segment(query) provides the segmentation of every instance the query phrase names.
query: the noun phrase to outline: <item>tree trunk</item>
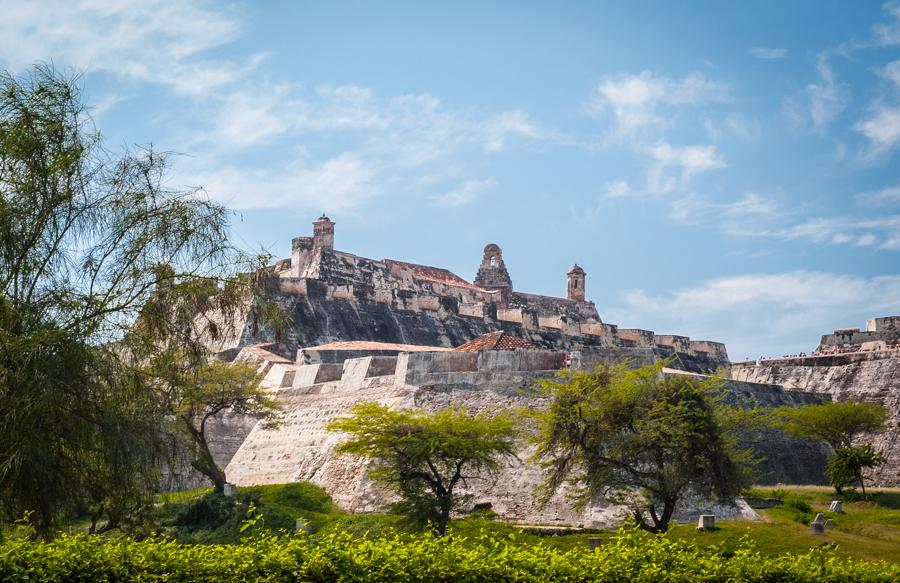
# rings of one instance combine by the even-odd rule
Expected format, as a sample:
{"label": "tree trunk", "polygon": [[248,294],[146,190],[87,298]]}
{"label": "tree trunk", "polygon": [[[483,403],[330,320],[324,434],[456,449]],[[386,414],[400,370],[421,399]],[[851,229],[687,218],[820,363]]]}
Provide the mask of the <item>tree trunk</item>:
{"label": "tree trunk", "polygon": [[224,472],[215,462],[210,450],[205,436],[203,432],[195,429],[189,419],[184,419],[190,434],[199,451],[198,459],[191,461],[192,467],[205,476],[212,482],[215,493],[223,493],[226,481],[226,476]]}

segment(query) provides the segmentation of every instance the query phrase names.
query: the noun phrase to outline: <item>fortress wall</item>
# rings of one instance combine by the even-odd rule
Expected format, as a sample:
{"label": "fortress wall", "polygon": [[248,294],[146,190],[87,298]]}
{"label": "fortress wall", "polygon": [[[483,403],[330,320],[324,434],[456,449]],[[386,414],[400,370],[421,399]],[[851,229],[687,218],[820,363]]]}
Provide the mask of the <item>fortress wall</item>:
{"label": "fortress wall", "polygon": [[876,447],[884,451],[888,459],[887,463],[871,475],[877,486],[900,486],[900,349],[880,352],[864,352],[800,358],[764,360],[758,365],[751,363],[736,363],[732,368],[732,379],[782,385],[787,389],[793,389],[814,393],[828,399],[843,401],[853,399],[876,403],[886,407],[891,414],[887,431],[875,437],[873,442]]}
{"label": "fortress wall", "polygon": [[[374,401],[393,407],[437,409],[457,403],[473,413],[545,406],[545,398],[533,390],[536,379],[552,377],[564,363],[565,353],[542,350],[528,351],[490,351],[479,353],[408,353],[396,357],[396,374],[380,374],[390,369],[392,358],[370,357],[345,361],[342,378],[306,386],[276,389],[275,395],[285,408],[284,424],[272,431],[256,426],[233,457],[226,471],[229,480],[240,485],[275,483],[306,480],[324,487],[341,506],[353,512],[379,511],[388,497],[367,478],[367,462],[351,457],[335,456],[333,449],[343,438],[324,429],[331,420],[347,414],[356,403]],[[622,510],[600,499],[580,512],[560,493],[545,508],[538,505],[533,492],[541,478],[540,469],[528,461],[532,447],[523,444],[516,461],[511,459],[494,482],[471,481],[468,489],[473,503],[488,502],[503,518],[520,522],[615,527],[622,518]],[[754,443],[770,461],[764,482],[810,483],[809,475],[823,466],[824,455],[815,449],[787,443],[777,435],[759,435]],[[728,385],[736,402],[774,406],[781,404],[805,402],[815,396],[792,393],[772,386],[733,382]],[[697,513],[714,512],[723,517],[737,514],[739,509],[692,502],[679,510],[680,520],[696,519]],[[325,366],[334,371],[338,364],[298,366],[297,378]],[[653,349],[642,350],[650,361],[657,356]],[[634,352],[620,347],[620,354]]]}

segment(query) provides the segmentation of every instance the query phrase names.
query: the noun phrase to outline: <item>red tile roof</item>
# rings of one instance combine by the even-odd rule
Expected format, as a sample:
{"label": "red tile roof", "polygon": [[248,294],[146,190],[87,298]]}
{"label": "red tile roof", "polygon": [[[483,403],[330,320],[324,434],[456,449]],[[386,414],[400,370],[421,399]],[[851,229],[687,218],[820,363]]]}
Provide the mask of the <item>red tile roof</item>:
{"label": "red tile roof", "polygon": [[422,280],[432,281],[445,284],[472,289],[482,290],[483,289],[467,281],[450,271],[442,268],[410,263],[389,259],[383,259],[382,262],[389,265],[393,265],[411,270],[416,278]]}
{"label": "red tile roof", "polygon": [[455,351],[466,352],[476,352],[490,350],[540,349],[541,348],[520,337],[509,334],[503,331],[498,331],[482,335],[456,348]]}

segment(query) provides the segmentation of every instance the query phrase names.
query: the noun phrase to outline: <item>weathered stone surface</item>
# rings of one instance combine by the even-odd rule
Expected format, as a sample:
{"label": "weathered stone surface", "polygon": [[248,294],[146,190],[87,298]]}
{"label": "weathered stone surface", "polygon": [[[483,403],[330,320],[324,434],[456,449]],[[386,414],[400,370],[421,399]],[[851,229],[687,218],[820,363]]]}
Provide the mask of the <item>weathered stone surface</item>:
{"label": "weathered stone surface", "polygon": [[[470,282],[445,269],[386,259],[377,261],[333,249],[334,224],[324,216],[314,223],[314,236],[294,238],[292,258],[279,261],[273,269],[279,277],[277,298],[292,314],[293,325],[277,351],[292,359],[298,349],[340,341],[362,341],[455,348],[485,333],[504,330],[539,347],[561,350],[595,347],[652,349],[684,360],[689,369],[707,373],[728,365],[727,353],[722,343],[690,340],[686,337],[666,335],[656,337],[649,331],[619,331],[616,326],[603,323],[594,304],[584,298],[585,273],[579,267],[567,274],[567,298],[545,296],[514,291],[498,245],[486,246],[475,282]],[[231,357],[244,347],[273,340],[271,330],[257,330],[247,322],[229,322],[240,330],[209,342],[219,352]]]}
{"label": "weathered stone surface", "polygon": [[[292,387],[273,386],[273,391],[286,410],[284,424],[271,431],[256,426],[229,464],[226,474],[239,485],[308,480],[325,488],[337,502],[352,512],[369,512],[382,509],[388,497],[367,478],[367,463],[356,459],[336,456],[334,450],[342,436],[324,430],[330,420],[347,414],[354,404],[370,400],[394,407],[436,410],[456,403],[473,412],[510,410],[517,407],[543,407],[546,399],[533,391],[536,379],[554,375],[565,363],[567,354],[545,350],[507,350],[472,353],[442,352],[421,352],[402,354],[391,360],[379,356],[345,360],[341,379],[301,386],[298,374]],[[625,510],[598,499],[579,513],[562,492],[541,508],[533,493],[541,478],[540,469],[528,461],[532,448],[523,445],[516,460],[510,461],[494,482],[471,481],[466,487],[474,503],[489,503],[494,511],[506,519],[532,524],[559,524],[616,527],[626,516]],[[734,400],[741,403],[775,405],[816,398],[788,393],[779,388],[735,382]],[[807,460],[783,457],[795,454],[774,436],[767,436],[756,444],[769,459],[789,471],[810,471],[809,466],[822,466],[824,458],[807,451]],[[748,505],[726,505],[694,500],[679,508],[677,520],[695,520],[702,514],[756,516]],[[793,481],[793,474],[776,471],[771,481]],[[373,358],[385,359],[375,366]],[[754,390],[759,391],[759,399],[754,400]]]}
{"label": "weathered stone surface", "polygon": [[879,351],[861,351],[794,358],[770,359],[763,360],[759,363],[749,362],[736,363],[732,366],[731,373],[733,379],[762,383],[778,384],[790,389],[818,394],[836,401],[856,400],[876,403],[887,408],[891,415],[887,431],[872,438],[875,447],[885,452],[887,463],[868,475],[874,484],[882,486],[900,486],[900,350],[883,350]]}

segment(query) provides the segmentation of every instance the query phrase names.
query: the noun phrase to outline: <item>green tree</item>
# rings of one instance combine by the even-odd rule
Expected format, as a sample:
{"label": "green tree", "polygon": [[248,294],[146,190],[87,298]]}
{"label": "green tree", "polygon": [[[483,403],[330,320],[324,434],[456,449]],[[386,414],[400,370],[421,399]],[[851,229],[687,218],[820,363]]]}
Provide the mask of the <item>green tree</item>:
{"label": "green tree", "polygon": [[164,381],[160,388],[168,405],[166,409],[173,414],[177,428],[187,437],[194,453],[191,466],[210,480],[216,492],[223,492],[227,474],[217,465],[211,450],[209,441],[208,424],[211,419],[224,413],[247,416],[260,420],[266,428],[274,428],[280,421],[281,407],[268,391],[260,386],[261,376],[253,365],[242,363],[229,363],[214,359],[206,361],[195,367],[191,365],[191,359],[179,353],[163,353],[153,358],[150,369],[153,378]]}
{"label": "green tree", "polygon": [[329,430],[346,433],[349,439],[338,446],[337,452],[369,458],[373,464],[369,476],[394,492],[401,499],[394,509],[419,523],[431,523],[436,536],[444,536],[452,512],[461,506],[463,498],[458,495],[457,487],[472,480],[489,479],[499,471],[505,459],[514,457],[514,445],[517,432],[515,418],[507,413],[491,416],[486,413],[471,415],[457,407],[446,408],[433,413],[420,410],[393,410],[376,403],[362,403],[351,409],[352,416],[335,420],[327,426]]}
{"label": "green tree", "polygon": [[833,484],[848,485],[855,482],[861,487],[863,496],[866,497],[863,470],[877,467],[885,463],[886,458],[882,452],[876,451],[872,445],[866,444],[859,446],[850,446],[835,450],[826,465],[826,472]]}
{"label": "green tree", "polygon": [[742,427],[752,419],[754,412],[724,405],[721,395],[721,378],[700,379],[686,375],[662,375],[663,362],[654,365],[630,370],[624,365],[602,365],[590,371],[564,371],[557,379],[540,381],[541,390],[549,400],[548,408],[532,412],[538,423],[536,459],[544,469],[543,499],[547,500],[565,484],[569,484],[576,503],[581,506],[600,496],[628,506],[638,527],[651,532],[667,531],[678,502],[686,495],[712,496],[731,501],[751,480],[752,454],[738,446]]}
{"label": "green tree", "polygon": [[834,402],[798,407],[781,407],[773,411],[774,424],[790,435],[827,443],[833,450],[826,467],[826,471],[837,494],[842,494],[844,487],[856,481],[862,485],[862,469],[880,466],[883,457],[868,444],[853,444],[863,436],[880,432],[885,429],[889,413],[885,408],[875,404],[850,400],[845,402]]}
{"label": "green tree", "polygon": [[[0,71],[0,511],[0,519],[15,519],[30,510],[40,533],[47,534],[62,511],[83,510],[106,514],[114,523],[145,504],[156,477],[162,446],[160,429],[165,412],[141,366],[169,338],[188,336],[185,320],[157,317],[152,300],[180,290],[182,282],[201,281],[220,292],[205,295],[207,304],[225,315],[206,326],[199,312],[193,312],[194,346],[232,320],[262,276],[238,277],[248,263],[228,244],[228,212],[196,190],[178,191],[164,187],[168,156],[146,147],[115,153],[106,150],[85,109],[77,77],[63,75],[44,65],[19,78]],[[137,318],[145,325],[133,327]]]}

